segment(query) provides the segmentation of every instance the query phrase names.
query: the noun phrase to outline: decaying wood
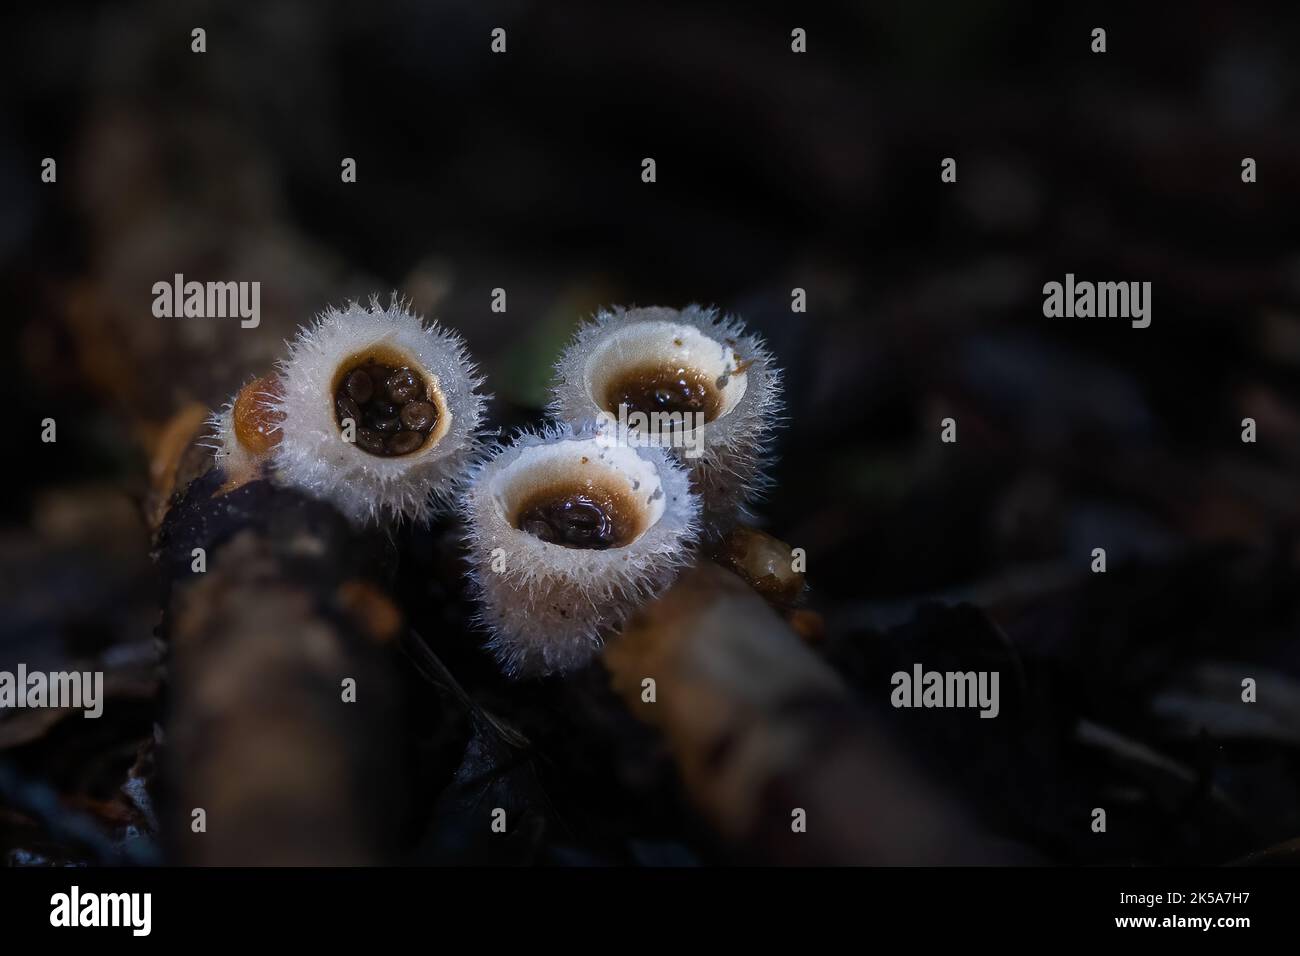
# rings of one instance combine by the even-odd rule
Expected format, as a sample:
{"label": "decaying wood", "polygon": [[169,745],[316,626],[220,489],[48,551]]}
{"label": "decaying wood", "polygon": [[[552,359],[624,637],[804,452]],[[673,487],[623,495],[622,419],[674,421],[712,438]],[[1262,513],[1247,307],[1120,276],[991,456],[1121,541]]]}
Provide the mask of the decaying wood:
{"label": "decaying wood", "polygon": [[[686,791],[707,820],[729,839],[761,860],[781,863],[894,865],[1026,861],[1024,853],[981,832],[910,767],[906,755],[895,750],[855,703],[840,678],[805,646],[774,610],[736,576],[711,563],[689,570],[671,589],[641,612],[607,648],[604,657],[615,689],[639,718],[661,729],[678,765]],[[795,832],[796,810],[806,812],[806,832]],[[654,679],[654,702],[648,701],[645,679]]]}
{"label": "decaying wood", "polygon": [[[329,507],[256,480],[221,495],[222,474],[216,469],[194,481],[169,512],[158,537],[158,555],[170,585],[164,628],[170,655],[170,703],[165,736],[169,791],[164,828],[173,852],[182,862],[202,864],[358,864],[392,859],[408,787],[400,757],[401,723],[394,640],[402,625],[402,614],[370,575],[381,563],[362,537]],[[205,549],[206,571],[193,571],[194,548]],[[355,703],[345,699],[344,683],[355,680]],[[206,830],[196,833],[196,809],[204,810]]]}
{"label": "decaying wood", "polygon": [[713,555],[716,561],[736,573],[768,601],[779,607],[791,607],[802,597],[805,587],[805,575],[794,570],[793,553],[790,545],[761,530],[741,525],[732,530],[719,544]]}

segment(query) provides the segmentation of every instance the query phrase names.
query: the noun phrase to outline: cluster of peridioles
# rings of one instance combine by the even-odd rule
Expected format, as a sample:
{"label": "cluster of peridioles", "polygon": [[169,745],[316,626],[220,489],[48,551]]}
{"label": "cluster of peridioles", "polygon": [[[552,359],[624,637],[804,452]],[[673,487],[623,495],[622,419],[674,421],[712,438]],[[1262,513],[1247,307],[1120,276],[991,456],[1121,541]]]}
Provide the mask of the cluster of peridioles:
{"label": "cluster of peridioles", "polygon": [[[484,444],[484,382],[458,334],[418,318],[396,299],[387,309],[376,301],[326,311],[296,336],[274,374],[251,381],[212,420],[216,451],[230,486],[265,472],[276,482],[330,502],[357,524],[427,520],[440,511],[459,509],[469,549],[470,578],[490,647],[505,672],[514,678],[567,671],[586,663],[634,609],[673,580],[703,538],[717,535],[743,518],[765,487],[769,438],[780,406],[780,375],[762,341],[737,320],[700,307],[603,310],[580,328],[557,362],[548,427],[518,434],[509,443]],[[640,421],[668,418],[680,423],[672,434],[644,435],[620,426],[630,417]]]}

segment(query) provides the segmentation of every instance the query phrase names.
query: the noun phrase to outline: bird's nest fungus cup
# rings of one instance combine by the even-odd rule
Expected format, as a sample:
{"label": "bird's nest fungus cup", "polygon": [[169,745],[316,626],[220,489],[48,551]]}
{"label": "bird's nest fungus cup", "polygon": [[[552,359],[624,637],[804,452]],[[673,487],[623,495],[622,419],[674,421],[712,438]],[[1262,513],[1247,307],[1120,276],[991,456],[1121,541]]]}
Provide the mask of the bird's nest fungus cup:
{"label": "bird's nest fungus cup", "polygon": [[600,647],[601,640],[651,594],[668,585],[690,556],[697,529],[699,506],[683,469],[662,449],[617,444],[608,432],[590,423],[576,429],[564,425],[539,434],[525,434],[480,465],[467,490],[464,509],[474,588],[482,604],[481,620],[491,635],[488,645],[508,674],[523,677],[573,669],[587,662]]}
{"label": "bird's nest fungus cup", "polygon": [[666,308],[614,309],[601,312],[579,330],[558,363],[550,411],[559,421],[576,422],[598,417],[619,422],[629,443],[661,443],[686,467],[712,527],[726,527],[745,514],[767,485],[764,471],[772,429],[780,409],[780,376],[761,338],[747,332],[739,319],[720,317],[715,310],[691,306],[679,311]]}
{"label": "bird's nest fungus cup", "polygon": [[272,407],[280,417],[280,440],[272,451],[275,473],[279,481],[331,502],[355,521],[427,519],[436,508],[452,499],[477,449],[484,399],[477,391],[482,382],[458,335],[435,325],[426,326],[398,302],[383,310],[374,300],[367,308],[354,303],[344,310],[327,310],[312,327],[299,331],[279,369],[279,397]]}
{"label": "bird's nest fungus cup", "polygon": [[247,382],[229,402],[207,420],[209,430],[205,444],[214,451],[216,461],[227,477],[224,488],[230,490],[259,476],[265,463],[281,438],[281,421],[275,406],[281,396],[278,376],[269,375]]}

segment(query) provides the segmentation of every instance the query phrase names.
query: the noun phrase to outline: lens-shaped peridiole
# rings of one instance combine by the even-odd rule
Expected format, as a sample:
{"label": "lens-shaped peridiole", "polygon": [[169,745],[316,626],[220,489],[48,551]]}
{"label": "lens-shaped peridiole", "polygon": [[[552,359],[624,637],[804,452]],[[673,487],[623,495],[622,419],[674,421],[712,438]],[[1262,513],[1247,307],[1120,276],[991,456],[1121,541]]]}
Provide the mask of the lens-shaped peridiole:
{"label": "lens-shaped peridiole", "polygon": [[601,551],[630,546],[664,514],[663,481],[653,461],[637,454],[634,449],[603,445],[595,438],[577,438],[525,448],[492,479],[492,493],[503,522],[543,543],[570,549]]}
{"label": "lens-shaped peridiole", "polygon": [[631,368],[617,375],[605,390],[605,408],[616,415],[623,408],[644,413],[674,413],[686,415],[702,415],[705,423],[715,418],[722,403],[716,382],[697,369],[675,362]]}
{"label": "lens-shaped peridiole", "polygon": [[519,505],[514,521],[518,528],[545,542],[572,548],[583,548],[597,550],[623,546],[635,539],[640,529],[639,513],[632,501],[628,489],[604,481],[588,480],[560,483],[552,487],[539,489]]}
{"label": "lens-shaped peridiole", "polygon": [[745,394],[747,384],[746,361],[727,343],[713,338],[688,325],[650,321],[626,325],[604,338],[585,360],[583,380],[591,404],[614,415],[642,413],[646,427],[665,426],[671,415],[682,416],[687,428],[713,421],[733,410]]}
{"label": "lens-shaped peridiole", "polygon": [[438,387],[413,358],[394,349],[377,347],[350,357],[338,364],[332,384],[335,417],[341,431],[349,429],[358,448],[376,457],[394,457],[412,454],[441,438],[449,423],[444,397]]}

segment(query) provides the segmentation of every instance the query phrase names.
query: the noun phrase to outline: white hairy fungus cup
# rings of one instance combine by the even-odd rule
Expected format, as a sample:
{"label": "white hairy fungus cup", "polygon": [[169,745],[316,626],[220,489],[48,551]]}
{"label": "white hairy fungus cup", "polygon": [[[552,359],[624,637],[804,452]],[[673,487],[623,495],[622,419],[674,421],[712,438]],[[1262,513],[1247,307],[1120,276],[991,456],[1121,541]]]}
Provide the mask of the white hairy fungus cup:
{"label": "white hairy fungus cup", "polygon": [[453,500],[467,467],[477,451],[485,398],[476,391],[483,382],[458,335],[435,324],[427,326],[396,299],[386,310],[373,298],[368,308],[354,302],[342,310],[328,309],[289,343],[289,356],[279,364],[280,396],[271,406],[280,417],[280,439],[270,454],[278,481],[330,502],[353,521],[426,520],[440,506]]}
{"label": "white hairy fungus cup", "polygon": [[524,677],[569,671],[586,663],[599,651],[604,636],[620,625],[649,595],[667,586],[691,557],[700,511],[685,471],[664,450],[621,445],[596,424],[554,426],[539,434],[521,433],[509,447],[501,447],[475,469],[464,498],[463,510],[473,589],[481,604],[480,621],[489,634],[487,645],[509,677]]}
{"label": "white hairy fungus cup", "polygon": [[578,331],[557,364],[550,411],[560,421],[574,422],[596,418],[613,419],[630,424],[629,434],[655,435],[689,471],[693,489],[700,495],[708,524],[721,529],[748,515],[748,508],[761,496],[769,481],[764,472],[772,430],[781,408],[780,374],[760,336],[747,333],[741,320],[720,316],[716,310],[693,305],[679,311],[660,307],[602,310]]}

